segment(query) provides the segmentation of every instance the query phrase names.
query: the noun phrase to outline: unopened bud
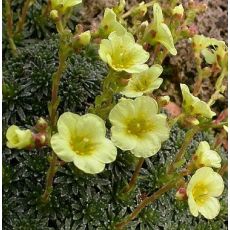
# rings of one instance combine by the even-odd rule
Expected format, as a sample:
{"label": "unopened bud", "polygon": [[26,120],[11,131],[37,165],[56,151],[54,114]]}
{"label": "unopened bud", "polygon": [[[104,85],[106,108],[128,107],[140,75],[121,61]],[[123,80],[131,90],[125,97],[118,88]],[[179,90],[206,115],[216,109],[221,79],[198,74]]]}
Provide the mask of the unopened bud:
{"label": "unopened bud", "polygon": [[34,143],[36,148],[40,148],[44,146],[45,144],[46,146],[46,135],[43,133],[36,133],[38,134],[33,134]]}
{"label": "unopened bud", "polygon": [[199,120],[194,117],[189,116],[185,117],[186,124],[187,123],[188,123],[192,125],[199,125]]}
{"label": "unopened bud", "polygon": [[58,15],[58,11],[56,10],[52,10],[50,13],[50,18],[55,21],[56,20],[57,20],[59,16]]}
{"label": "unopened bud", "polygon": [[187,197],[186,188],[182,187],[180,188],[179,188],[175,195],[175,197],[176,199],[181,201],[186,200],[187,200]]}
{"label": "unopened bud", "polygon": [[162,96],[158,98],[158,103],[160,107],[163,107],[167,105],[170,101],[170,97],[168,96]]}
{"label": "unopened bud", "polygon": [[47,121],[43,118],[41,117],[40,117],[36,124],[35,128],[40,132],[45,131],[47,129],[48,125]]}
{"label": "unopened bud", "polygon": [[173,16],[174,15],[178,15],[181,19],[183,17],[184,13],[184,9],[181,3],[180,5],[175,7],[172,11]]}
{"label": "unopened bud", "polygon": [[79,41],[81,45],[85,46],[89,44],[91,39],[91,34],[89,30],[84,32],[79,35]]}

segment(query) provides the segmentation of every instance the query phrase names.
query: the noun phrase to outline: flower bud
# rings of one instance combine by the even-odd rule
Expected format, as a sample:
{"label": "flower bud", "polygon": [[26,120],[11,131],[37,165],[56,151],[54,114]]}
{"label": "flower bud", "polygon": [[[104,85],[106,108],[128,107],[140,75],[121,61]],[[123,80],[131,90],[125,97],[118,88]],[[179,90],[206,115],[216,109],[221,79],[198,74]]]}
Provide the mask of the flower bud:
{"label": "flower bud", "polygon": [[14,125],[13,125],[9,127],[6,133],[7,143],[8,144],[6,144],[8,148],[23,149],[28,147],[32,145],[33,144],[32,133],[29,129],[25,130],[21,130],[18,126]]}
{"label": "flower bud", "polygon": [[46,120],[41,117],[40,117],[36,124],[36,126],[35,126],[38,131],[41,132],[46,130],[48,126],[48,124]]}
{"label": "flower bud", "polygon": [[91,34],[89,30],[87,31],[86,31],[80,34],[79,37],[79,43],[84,46],[88,45],[90,42],[91,38]]}
{"label": "flower bud", "polygon": [[173,16],[174,15],[177,15],[181,17],[179,18],[182,18],[184,14],[184,9],[181,3],[180,5],[175,7],[172,11]]}
{"label": "flower bud", "polygon": [[211,150],[209,145],[208,142],[205,141],[201,141],[196,151],[194,156],[193,157],[193,161],[196,168],[200,168],[205,166],[208,167],[220,168],[221,166],[221,158],[217,152],[213,150]]}
{"label": "flower bud", "polygon": [[86,31],[82,33],[74,36],[73,45],[73,47],[77,49],[83,47],[83,46],[87,46],[90,42],[91,38],[91,34],[90,31]]}
{"label": "flower bud", "polygon": [[159,97],[157,101],[158,101],[159,106],[162,107],[166,106],[170,101],[170,97],[168,96],[163,96]]}
{"label": "flower bud", "polygon": [[181,201],[186,200],[187,200],[186,188],[182,187],[180,188],[179,188],[175,195],[175,197],[176,199]]}
{"label": "flower bud", "polygon": [[47,139],[45,134],[43,133],[36,133],[38,134],[33,134],[33,138],[34,142],[36,148],[40,148],[46,145]]}
{"label": "flower bud", "polygon": [[56,10],[52,10],[50,13],[50,18],[55,21],[56,20],[57,20],[59,16],[58,15],[58,11]]}

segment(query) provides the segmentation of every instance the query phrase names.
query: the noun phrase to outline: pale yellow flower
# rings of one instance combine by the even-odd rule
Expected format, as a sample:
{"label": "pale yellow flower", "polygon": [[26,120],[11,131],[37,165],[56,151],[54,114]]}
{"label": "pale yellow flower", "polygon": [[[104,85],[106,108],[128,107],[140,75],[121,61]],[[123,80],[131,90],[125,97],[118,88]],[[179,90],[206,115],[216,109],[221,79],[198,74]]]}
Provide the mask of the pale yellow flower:
{"label": "pale yellow flower", "polygon": [[51,6],[52,10],[57,10],[61,12],[61,13],[65,13],[67,9],[71,8],[72,7],[81,3],[82,3],[82,0],[51,0]]}
{"label": "pale yellow flower", "polygon": [[128,99],[124,99],[118,102],[118,103],[111,111],[109,115],[109,119],[112,125],[111,131],[112,135],[111,139],[116,146],[123,150],[129,150],[137,157],[149,157],[155,154],[159,151],[161,147],[161,143],[168,139],[169,135],[169,128],[167,123],[166,116],[162,114],[158,114],[158,106],[156,101],[150,97],[146,96],[141,96],[134,100]]}
{"label": "pale yellow flower", "polygon": [[111,32],[116,32],[121,35],[125,33],[126,33],[126,29],[117,21],[116,16],[116,15],[112,9],[106,8],[104,14],[104,16],[102,20],[100,25],[99,30],[103,37],[108,37]]}
{"label": "pale yellow flower", "polygon": [[147,70],[137,74],[133,74],[128,83],[128,84],[121,93],[122,94],[128,97],[138,97],[144,95],[142,94],[152,93],[152,91],[158,89],[162,83],[163,81],[163,79],[159,77],[163,71],[163,70],[162,66],[158,65],[155,65],[153,66]]}
{"label": "pale yellow flower", "polygon": [[180,15],[183,16],[184,14],[184,9],[181,3],[180,5],[179,5],[173,8],[175,9],[172,10],[172,14],[174,15],[178,14],[176,15]]}
{"label": "pale yellow flower", "polygon": [[209,167],[220,168],[221,166],[221,158],[217,152],[213,150],[211,150],[209,144],[207,143],[209,142],[204,141],[200,142],[198,147],[193,158],[195,164],[197,168],[199,168],[205,166]]}
{"label": "pale yellow flower", "polygon": [[188,202],[190,211],[191,212],[193,216],[197,217],[200,212],[206,219],[212,219],[216,217],[219,213],[220,209],[220,204],[217,198],[215,197],[219,197],[222,193],[224,189],[224,183],[222,178],[218,173],[214,172],[212,168],[207,167],[203,167],[199,169],[198,169],[192,177],[188,184],[187,189]]}
{"label": "pale yellow flower", "polygon": [[13,125],[9,127],[6,133],[7,142],[6,144],[8,148],[10,148],[23,149],[28,147],[32,144],[33,144],[32,136],[32,132],[29,129],[25,130],[21,130],[18,126],[14,125]]}
{"label": "pale yellow flower", "polygon": [[142,46],[136,43],[135,42],[134,38],[131,33],[125,33],[121,35],[116,32],[112,32],[109,36],[108,39],[103,39],[100,45],[99,54],[101,58],[104,62],[108,63],[110,67],[117,71],[125,71],[129,73],[139,73],[143,71],[148,69],[148,65],[144,64],[149,58],[149,53],[144,50]]}
{"label": "pale yellow flower", "polygon": [[161,7],[160,6],[158,3],[155,3],[153,7],[154,18],[153,22],[149,25],[144,35],[145,39],[149,44],[154,45],[157,43],[161,43],[172,55],[176,55],[177,54],[177,50],[175,48],[173,38],[170,30],[166,24],[165,25]]}
{"label": "pale yellow flower", "polygon": [[212,118],[215,114],[210,108],[206,102],[200,100],[199,98],[192,95],[189,90],[188,86],[184,84],[180,84],[181,89],[183,98],[183,102],[182,106],[185,113],[189,115],[193,115],[202,116],[208,118]]}
{"label": "pale yellow flower", "polygon": [[60,116],[57,125],[58,133],[52,136],[51,140],[51,144],[52,148],[57,155],[60,159],[66,162],[73,162],[77,168],[87,173],[94,174],[98,173],[104,170],[105,166],[105,163],[109,163],[114,161],[116,157],[117,153],[116,148],[110,140],[105,137],[106,133],[105,125],[103,120],[97,116],[93,114],[88,114],[81,116],[74,114],[70,112],[66,112]]}

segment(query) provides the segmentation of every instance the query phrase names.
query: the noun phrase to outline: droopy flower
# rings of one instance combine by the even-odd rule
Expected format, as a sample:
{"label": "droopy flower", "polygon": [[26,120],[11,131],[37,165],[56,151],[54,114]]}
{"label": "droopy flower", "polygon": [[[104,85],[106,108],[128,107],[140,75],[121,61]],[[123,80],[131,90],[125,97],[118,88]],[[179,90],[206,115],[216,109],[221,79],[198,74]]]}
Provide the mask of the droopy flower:
{"label": "droopy flower", "polygon": [[209,146],[208,142],[204,141],[201,141],[196,151],[194,156],[193,157],[194,162],[196,167],[199,168],[205,166],[209,167],[220,168],[221,166],[221,158],[217,152],[213,150],[210,150],[210,146]]}
{"label": "droopy flower", "polygon": [[32,144],[33,140],[32,139],[32,133],[29,129],[25,130],[21,130],[18,126],[14,125],[13,125],[9,127],[6,133],[7,142],[6,144],[8,148],[12,148],[21,149],[28,147]]}
{"label": "droopy flower", "polygon": [[222,193],[224,189],[224,183],[222,178],[218,173],[214,172],[212,168],[207,167],[203,167],[199,169],[198,169],[192,177],[188,184],[187,189],[188,202],[190,211],[191,212],[193,216],[197,217],[199,212],[200,213],[207,219],[211,219],[215,218],[218,214],[220,210],[220,204],[217,198],[215,197],[219,197]]}
{"label": "droopy flower", "polygon": [[158,3],[155,3],[153,7],[154,16],[154,20],[153,23],[150,24],[145,33],[145,39],[149,44],[154,45],[158,42],[165,46],[168,51],[173,55],[175,55],[177,54],[177,50],[175,48],[173,38],[171,32],[168,27],[164,22],[164,20],[161,7],[160,6]]}
{"label": "droopy flower", "polygon": [[212,118],[215,114],[205,102],[200,100],[199,98],[192,95],[189,90],[188,86],[184,84],[180,84],[181,89],[183,97],[183,102],[182,107],[183,105],[184,112],[190,115],[198,115],[208,118]]}
{"label": "droopy flower", "polygon": [[104,62],[108,63],[110,67],[117,71],[125,71],[129,73],[139,73],[147,69],[148,69],[148,65],[144,64],[149,58],[149,53],[145,51],[141,45],[135,43],[135,41],[131,33],[126,32],[125,34],[121,35],[117,32],[113,32],[109,35],[108,39],[103,39],[100,45],[99,54],[101,58]]}
{"label": "droopy flower", "polygon": [[97,116],[92,114],[88,114],[81,116],[74,114],[70,112],[66,112],[60,116],[57,125],[58,133],[52,136],[51,140],[51,144],[52,148],[57,155],[62,160],[66,162],[73,162],[77,168],[87,173],[95,174],[100,172],[104,170],[105,163],[109,163],[114,161],[116,157],[117,152],[116,148],[113,144],[109,139],[105,138],[106,130],[105,125],[103,120]]}
{"label": "droopy flower", "polygon": [[83,1],[81,0],[51,0],[51,6],[53,10],[57,10],[61,12],[61,13],[65,13],[67,9],[71,8],[72,7],[81,3]]}
{"label": "droopy flower", "polygon": [[219,45],[219,41],[213,38],[206,37],[203,35],[194,35],[192,39],[194,51],[198,53],[202,53],[200,52],[207,47],[211,46],[212,45]]}
{"label": "droopy flower", "polygon": [[109,119],[112,124],[111,131],[112,135],[111,139],[116,146],[123,150],[129,150],[137,157],[149,157],[155,154],[160,150],[162,142],[168,139],[169,133],[169,128],[166,120],[166,116],[162,114],[158,114],[158,106],[156,101],[150,97],[146,96],[141,96],[134,100],[128,99],[124,99],[119,102],[111,111],[109,115]]}
{"label": "droopy flower", "polygon": [[227,54],[227,48],[224,41],[220,41],[216,40],[216,44],[214,47],[210,48],[206,48],[201,51],[202,55],[204,56],[205,60],[208,64],[215,64],[221,69],[227,68],[228,65],[227,60],[228,59]]}
{"label": "droopy flower", "polygon": [[129,80],[128,84],[121,93],[122,94],[128,97],[137,97],[141,96],[145,93],[150,93],[154,90],[159,88],[163,81],[163,79],[159,77],[163,70],[162,66],[158,65],[155,65],[153,66],[147,70],[137,74],[133,74],[132,78]]}
{"label": "droopy flower", "polygon": [[179,5],[173,8],[175,9],[172,10],[172,14],[175,15],[179,15],[183,16],[184,14],[184,9],[181,3],[180,5]]}
{"label": "droopy flower", "polygon": [[116,16],[116,15],[112,9],[106,8],[104,14],[104,16],[101,22],[100,27],[99,29],[101,34],[105,37],[108,37],[110,33],[115,31],[119,34],[121,35],[125,33],[126,31],[126,29],[117,21]]}

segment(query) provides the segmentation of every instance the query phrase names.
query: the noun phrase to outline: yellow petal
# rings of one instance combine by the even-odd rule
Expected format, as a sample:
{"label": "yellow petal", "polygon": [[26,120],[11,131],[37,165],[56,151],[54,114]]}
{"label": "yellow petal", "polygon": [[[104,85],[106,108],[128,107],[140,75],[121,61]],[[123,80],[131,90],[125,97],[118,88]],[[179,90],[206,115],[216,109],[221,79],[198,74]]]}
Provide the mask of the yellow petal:
{"label": "yellow petal", "polygon": [[99,55],[102,60],[107,63],[108,61],[107,57],[110,52],[112,48],[111,43],[109,40],[105,39],[104,38],[101,42],[99,51]]}
{"label": "yellow petal", "polygon": [[119,126],[113,126],[111,129],[111,135],[112,133],[111,139],[114,144],[119,148],[123,150],[130,150],[134,148],[135,148],[137,141],[137,137],[134,135],[129,134],[127,128],[123,128]]}
{"label": "yellow petal", "polygon": [[119,102],[111,111],[109,115],[109,119],[112,124],[113,125],[122,127],[126,127],[126,123],[127,119],[132,117],[133,116],[135,112],[135,108],[132,100],[128,99],[124,99],[126,100],[119,101]]}
{"label": "yellow petal", "polygon": [[177,54],[177,50],[175,48],[172,35],[171,32],[166,24],[162,23],[158,26],[157,33],[155,39],[157,41],[166,47],[168,50],[172,55],[176,55]]}
{"label": "yellow petal", "polygon": [[136,98],[134,102],[135,110],[138,111],[138,114],[143,114],[147,119],[148,115],[150,117],[155,114],[158,113],[158,105],[156,101],[152,98],[148,96],[144,96]]}
{"label": "yellow petal", "polygon": [[102,163],[110,163],[114,161],[115,161],[117,154],[117,150],[113,143],[108,139],[105,139],[96,147],[94,152],[92,152],[93,157],[98,161]]}
{"label": "yellow petal", "polygon": [[76,155],[74,159],[74,162],[75,166],[86,173],[93,174],[99,173],[103,171],[105,167],[105,164],[98,161],[94,158],[90,156],[84,156]]}
{"label": "yellow petal", "polygon": [[71,148],[70,143],[65,139],[62,138],[64,137],[59,135],[61,134],[57,134],[53,135],[50,142],[51,142],[51,146],[54,151],[60,159],[66,162],[71,162],[73,161],[76,154]]}
{"label": "yellow petal", "polygon": [[190,211],[191,212],[193,216],[197,217],[198,215],[198,208],[196,202],[194,200],[192,195],[191,194],[188,198],[188,203]]}
{"label": "yellow petal", "polygon": [[159,151],[161,147],[161,143],[157,136],[155,135],[147,134],[141,139],[139,138],[136,143],[136,144],[135,148],[130,151],[137,157],[142,157],[146,158],[154,155]]}
{"label": "yellow petal", "polygon": [[220,205],[219,201],[215,198],[211,197],[210,196],[202,206],[198,208],[199,212],[207,219],[212,219],[214,218],[219,214],[220,210]]}
{"label": "yellow petal", "polygon": [[97,116],[89,113],[82,116],[81,117],[81,123],[79,123],[77,128],[81,134],[82,136],[86,136],[88,138],[98,139],[102,138],[104,139],[106,133],[106,129],[104,120]]}
{"label": "yellow petal", "polygon": [[59,135],[61,135],[63,138],[68,139],[75,133],[78,122],[80,118],[80,116],[76,114],[69,112],[64,112],[59,118],[57,124]]}

